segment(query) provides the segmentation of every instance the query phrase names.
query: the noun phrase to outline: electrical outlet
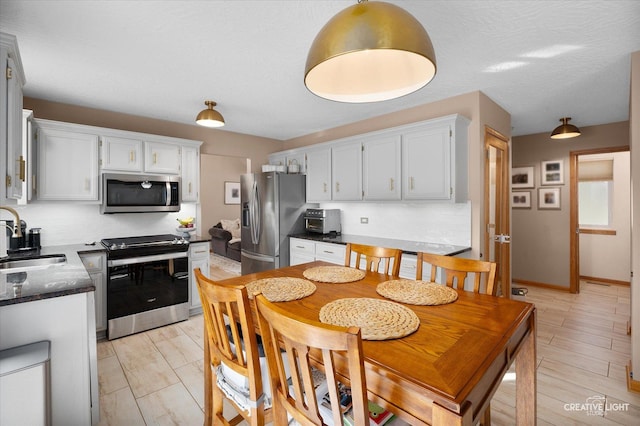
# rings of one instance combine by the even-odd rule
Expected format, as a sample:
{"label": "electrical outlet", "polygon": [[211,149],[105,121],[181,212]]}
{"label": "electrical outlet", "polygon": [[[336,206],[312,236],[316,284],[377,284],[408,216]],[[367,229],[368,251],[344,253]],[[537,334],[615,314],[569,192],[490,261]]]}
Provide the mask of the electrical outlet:
{"label": "electrical outlet", "polygon": [[369,220],[368,217],[360,217],[360,223],[363,224],[368,224]]}

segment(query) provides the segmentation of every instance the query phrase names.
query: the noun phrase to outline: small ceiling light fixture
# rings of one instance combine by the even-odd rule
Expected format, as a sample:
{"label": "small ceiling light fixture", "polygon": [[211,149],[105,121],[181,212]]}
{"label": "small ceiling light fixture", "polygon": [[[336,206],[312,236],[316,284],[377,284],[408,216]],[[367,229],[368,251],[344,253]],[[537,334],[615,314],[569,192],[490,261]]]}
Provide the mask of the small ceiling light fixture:
{"label": "small ceiling light fixture", "polygon": [[554,129],[551,134],[549,138],[556,139],[565,139],[577,137],[581,135],[580,131],[577,127],[572,124],[567,123],[571,120],[571,117],[564,117],[559,120],[562,124]]}
{"label": "small ceiling light fixture", "polygon": [[386,2],[358,0],[358,4],[348,7],[333,17],[320,31],[312,43],[306,62],[304,82],[307,88],[316,95],[330,100],[352,103],[377,102],[396,98],[413,92],[423,87],[432,80],[436,72],[436,58],[429,35],[419,21],[402,8]]}
{"label": "small ceiling light fixture", "polygon": [[224,119],[221,114],[217,111],[212,108],[217,105],[216,102],[211,101],[207,100],[204,105],[207,105],[207,109],[202,110],[198,115],[196,119],[196,123],[202,126],[214,128],[217,127],[221,127],[225,125]]}

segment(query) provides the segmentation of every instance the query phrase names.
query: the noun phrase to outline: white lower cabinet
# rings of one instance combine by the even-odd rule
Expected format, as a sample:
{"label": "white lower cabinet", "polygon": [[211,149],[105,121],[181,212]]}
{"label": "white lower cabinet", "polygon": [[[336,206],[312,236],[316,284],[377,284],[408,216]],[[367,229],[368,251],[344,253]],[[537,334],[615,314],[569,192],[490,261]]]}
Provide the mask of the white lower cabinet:
{"label": "white lower cabinet", "polygon": [[346,245],[341,244],[323,243],[318,242],[315,246],[316,253],[315,254],[315,260],[324,261],[341,265],[345,265],[344,264],[346,253]]}
{"label": "white lower cabinet", "polygon": [[416,279],[417,257],[416,255],[411,255],[403,253],[401,260],[400,270],[399,274],[401,278],[410,279]]}
{"label": "white lower cabinet", "polygon": [[290,238],[290,265],[294,265],[311,262],[316,260],[329,262],[343,266],[346,252],[346,246],[342,244],[338,244],[318,242],[310,240],[295,238]]}
{"label": "white lower cabinet", "polygon": [[209,277],[210,273],[209,242],[201,242],[199,243],[189,243],[189,250],[188,266],[189,278],[189,285],[190,315],[202,312],[202,307],[194,273],[194,268],[199,268],[206,277]]}
{"label": "white lower cabinet", "polygon": [[311,262],[315,260],[315,242],[309,240],[294,238],[290,238],[290,264],[291,266],[299,264]]}
{"label": "white lower cabinet", "polygon": [[107,264],[106,253],[79,253],[79,256],[95,286],[95,309],[96,333],[106,332],[107,326],[106,286],[107,278]]}
{"label": "white lower cabinet", "polygon": [[[97,349],[95,328],[94,299],[94,292],[92,291],[14,304],[0,307],[0,350],[16,347],[40,341],[50,341],[50,367],[51,425],[85,425],[98,424],[99,411],[99,401],[97,363]],[[28,399],[29,394],[22,397]]]}

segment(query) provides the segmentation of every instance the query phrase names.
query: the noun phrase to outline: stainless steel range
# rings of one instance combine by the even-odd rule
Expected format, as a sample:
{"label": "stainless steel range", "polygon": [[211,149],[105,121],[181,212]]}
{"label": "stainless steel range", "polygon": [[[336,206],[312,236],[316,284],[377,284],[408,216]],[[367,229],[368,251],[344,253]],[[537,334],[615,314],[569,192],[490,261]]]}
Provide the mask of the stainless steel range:
{"label": "stainless steel range", "polygon": [[108,250],[107,313],[108,325],[107,336],[109,340],[188,319],[189,313],[188,304],[188,240],[170,234],[159,235],[102,239],[101,243]]}

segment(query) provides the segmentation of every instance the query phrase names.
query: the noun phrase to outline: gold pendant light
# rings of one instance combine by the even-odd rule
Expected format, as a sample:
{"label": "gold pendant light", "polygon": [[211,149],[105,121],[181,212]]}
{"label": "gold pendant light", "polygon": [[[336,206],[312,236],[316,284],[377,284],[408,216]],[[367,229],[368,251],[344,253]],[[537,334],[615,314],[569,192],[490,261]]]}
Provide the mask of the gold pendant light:
{"label": "gold pendant light", "polygon": [[216,102],[206,100],[205,104],[208,108],[204,110],[199,113],[196,119],[196,123],[199,125],[212,128],[224,126],[225,122],[221,114],[217,111],[212,108],[217,105]]}
{"label": "gold pendant light", "polygon": [[564,117],[559,120],[562,124],[554,129],[551,134],[549,138],[556,139],[566,139],[576,137],[581,135],[580,131],[577,127],[572,124],[568,123],[571,117]]}
{"label": "gold pendant light", "polygon": [[423,87],[432,80],[436,72],[436,62],[434,50],[428,34],[420,22],[402,8],[386,2],[359,0],[358,4],[349,7],[335,15],[320,31],[314,40],[308,54],[306,65],[304,82],[308,89],[318,96],[335,101],[357,103],[382,101],[396,98],[413,92]]}

